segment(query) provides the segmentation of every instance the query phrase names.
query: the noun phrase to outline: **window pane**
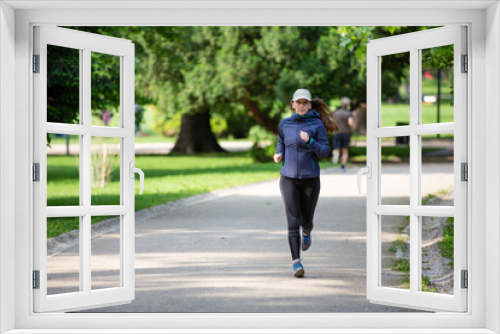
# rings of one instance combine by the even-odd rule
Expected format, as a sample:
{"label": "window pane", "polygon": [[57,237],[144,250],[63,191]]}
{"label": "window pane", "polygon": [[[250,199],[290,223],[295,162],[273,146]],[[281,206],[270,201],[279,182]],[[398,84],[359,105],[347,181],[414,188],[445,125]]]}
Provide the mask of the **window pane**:
{"label": "window pane", "polygon": [[[80,256],[79,235],[78,231],[80,223],[80,217],[61,217],[59,218],[48,218],[47,222],[47,294],[50,295],[80,291]],[[53,236],[58,235],[66,229],[75,231],[61,235],[57,238],[49,239]],[[61,252],[57,245],[63,243],[65,250]],[[67,248],[68,243],[74,246]]]}
{"label": "window pane", "polygon": [[381,126],[385,127],[409,125],[410,121],[410,84],[410,52],[381,56]]}
{"label": "window pane", "polygon": [[51,45],[47,45],[47,122],[74,124],[80,124],[80,115],[80,50]]}
{"label": "window pane", "polygon": [[120,194],[120,148],[121,138],[96,137],[92,137],[91,142],[91,176],[92,180],[91,193],[91,205],[121,205]]}
{"label": "window pane", "polygon": [[403,136],[398,137],[385,137],[380,139],[381,155],[382,160],[381,165],[381,181],[380,183],[381,205],[410,205],[410,156],[409,137]]}
{"label": "window pane", "polygon": [[119,287],[122,285],[120,281],[121,257],[120,216],[109,216],[107,217],[92,217],[92,221],[101,220],[98,224],[93,225],[93,229],[101,231],[105,228],[106,233],[96,238],[92,238],[91,249],[91,285],[93,290],[97,289]]}
{"label": "window pane", "polygon": [[48,139],[47,154],[47,206],[76,206],[80,205],[80,182],[79,165],[80,161],[79,156],[80,137],[75,135],[47,134]]}
{"label": "window pane", "polygon": [[452,122],[454,121],[453,94],[454,54],[453,45],[444,46],[421,50],[421,68],[422,72],[421,81],[422,94],[421,105],[421,124]]}
{"label": "window pane", "polygon": [[105,126],[120,127],[120,57],[95,52],[91,52],[91,91],[92,125]]}
{"label": "window pane", "polygon": [[381,224],[381,264],[381,280],[380,285],[384,287],[389,287],[405,289],[410,289],[410,241],[409,234],[410,216],[380,216]]}
{"label": "window pane", "polygon": [[454,217],[421,217],[421,237],[422,243],[421,248],[422,270],[422,279],[421,290],[431,292],[449,294],[454,294],[454,288],[453,262],[454,258]]}
{"label": "window pane", "polygon": [[453,133],[450,134],[442,134],[439,139],[434,135],[423,136],[422,141],[421,189],[422,205],[454,206],[454,144]]}

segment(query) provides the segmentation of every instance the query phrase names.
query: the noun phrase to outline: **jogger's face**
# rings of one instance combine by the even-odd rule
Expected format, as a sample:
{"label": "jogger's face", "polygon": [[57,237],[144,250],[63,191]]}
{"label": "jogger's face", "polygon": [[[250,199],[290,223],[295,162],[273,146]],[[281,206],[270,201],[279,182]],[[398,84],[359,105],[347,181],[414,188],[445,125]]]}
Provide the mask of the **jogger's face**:
{"label": "jogger's face", "polygon": [[301,115],[301,116],[306,114],[309,110],[311,106],[311,102],[305,99],[300,99],[296,101],[293,101],[292,103],[292,107],[295,111],[297,114]]}

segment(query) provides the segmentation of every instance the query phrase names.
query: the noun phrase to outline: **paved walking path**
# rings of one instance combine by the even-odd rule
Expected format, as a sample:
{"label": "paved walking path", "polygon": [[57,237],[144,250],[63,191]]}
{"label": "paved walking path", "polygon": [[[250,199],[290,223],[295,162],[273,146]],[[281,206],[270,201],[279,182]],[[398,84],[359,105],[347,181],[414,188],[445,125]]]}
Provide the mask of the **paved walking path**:
{"label": "paved walking path", "polygon": [[[363,178],[362,195],[357,192],[356,173],[361,166],[351,166],[345,174],[340,174],[337,168],[322,171],[321,182],[322,189],[316,212],[312,247],[302,254],[306,275],[299,280],[292,275],[284,209],[279,192],[278,180],[238,188],[206,201],[195,201],[191,204],[172,206],[159,216],[142,221],[136,225],[136,299],[130,304],[94,309],[89,312],[398,312],[410,310],[372,304],[366,298],[366,180]],[[116,248],[118,236],[115,231],[92,240],[93,287],[105,287],[118,281],[116,269],[118,261]],[[438,189],[450,182],[449,164],[431,164],[424,170],[425,176]],[[384,191],[399,196],[397,183],[403,182],[400,165],[395,164],[384,167],[385,174],[393,176],[394,182],[388,183]],[[47,259],[49,268],[67,268],[72,255],[78,251],[76,247]],[[54,292],[78,283],[78,276],[68,279],[69,275],[54,274],[50,282]]]}

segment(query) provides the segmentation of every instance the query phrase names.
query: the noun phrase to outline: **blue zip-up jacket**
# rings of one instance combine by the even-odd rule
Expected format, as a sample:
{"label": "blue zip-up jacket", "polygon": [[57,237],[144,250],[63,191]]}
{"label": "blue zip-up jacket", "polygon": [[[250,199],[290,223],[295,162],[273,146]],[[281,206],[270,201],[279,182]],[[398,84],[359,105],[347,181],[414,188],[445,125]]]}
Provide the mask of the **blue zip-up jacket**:
{"label": "blue zip-up jacket", "polygon": [[[283,176],[298,179],[313,178],[320,175],[320,168],[318,162],[318,157],[327,157],[330,151],[330,147],[325,127],[321,120],[319,113],[314,110],[309,110],[303,117],[296,113],[280,122],[278,130],[278,140],[276,153],[283,155],[283,164],[280,173]],[[307,132],[310,139],[308,143],[301,139],[300,135],[300,131]]]}

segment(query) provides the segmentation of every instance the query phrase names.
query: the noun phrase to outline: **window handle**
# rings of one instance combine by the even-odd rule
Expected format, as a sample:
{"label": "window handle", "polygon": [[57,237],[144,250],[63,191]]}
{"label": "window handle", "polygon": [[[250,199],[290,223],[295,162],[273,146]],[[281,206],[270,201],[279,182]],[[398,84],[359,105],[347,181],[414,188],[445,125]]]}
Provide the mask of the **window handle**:
{"label": "window handle", "polygon": [[129,169],[130,173],[129,175],[131,179],[133,179],[135,178],[135,174],[133,173],[138,173],[140,177],[140,194],[142,194],[144,187],[144,172],[139,168],[135,168],[134,165],[134,161],[131,161],[129,164]]}
{"label": "window handle", "polygon": [[357,184],[359,193],[361,194],[361,177],[363,174],[367,174],[367,178],[371,178],[372,175],[371,170],[371,162],[368,161],[367,163],[367,167],[364,167],[360,169],[357,173]]}

